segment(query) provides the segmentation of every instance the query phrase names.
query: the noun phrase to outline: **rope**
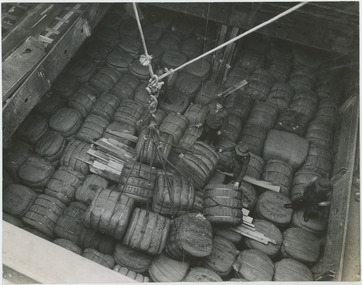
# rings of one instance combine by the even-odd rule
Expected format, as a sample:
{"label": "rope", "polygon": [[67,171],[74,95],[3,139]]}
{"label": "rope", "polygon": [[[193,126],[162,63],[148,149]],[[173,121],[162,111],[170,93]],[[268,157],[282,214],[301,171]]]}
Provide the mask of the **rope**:
{"label": "rope", "polygon": [[178,71],[183,68],[216,51],[238,40],[259,29],[281,18],[305,5],[308,2],[302,2],[298,4],[287,10],[268,20],[262,23],[232,39],[207,52],[183,64],[175,69],[171,69],[165,73],[161,75],[158,79],[161,80],[166,77],[175,72]]}
{"label": "rope", "polygon": [[149,55],[146,44],[144,36],[143,31],[139,17],[137,8],[135,2],[133,2],[133,6],[136,18],[137,23],[141,37],[142,42],[144,50],[146,56],[146,60],[150,61],[149,62],[148,66],[151,77],[154,77],[154,73],[152,68],[151,61],[152,57]]}

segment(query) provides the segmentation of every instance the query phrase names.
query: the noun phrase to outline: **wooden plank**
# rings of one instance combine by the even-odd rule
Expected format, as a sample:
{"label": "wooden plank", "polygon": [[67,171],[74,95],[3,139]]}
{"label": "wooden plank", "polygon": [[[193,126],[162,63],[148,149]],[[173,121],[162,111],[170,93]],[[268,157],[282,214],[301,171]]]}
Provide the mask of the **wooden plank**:
{"label": "wooden plank", "polygon": [[[243,181],[247,182],[251,184],[265,189],[277,192],[280,192],[280,186],[274,185],[271,183],[266,181],[258,180],[252,177],[245,175],[243,179]],[[224,172],[217,170],[219,172],[228,176],[233,177],[233,175],[232,173]]]}
{"label": "wooden plank", "polygon": [[344,113],[343,114],[339,146],[334,168],[334,174],[336,178],[331,178],[334,184],[330,210],[328,228],[324,256],[322,263],[323,272],[334,272],[334,281],[342,281],[342,275],[345,256],[346,239],[347,235],[350,206],[352,191],[353,171],[357,140],[359,108],[357,97],[354,104],[348,103]]}
{"label": "wooden plank", "polygon": [[[231,67],[230,65],[235,47],[237,43],[238,42],[234,42],[226,47],[222,63],[220,69],[220,74],[218,74],[219,77],[216,82],[223,84],[225,83],[228,72]],[[230,35],[229,39],[231,39],[237,36],[239,31],[239,28],[233,27],[231,32]]]}
{"label": "wooden plank", "polygon": [[[215,56],[213,60],[212,67],[211,75],[211,79],[213,82],[216,78],[218,74],[219,66],[221,65],[222,57],[223,52],[221,51],[224,49],[218,49],[220,50],[216,51]],[[222,25],[218,39],[218,41],[217,45],[220,45],[225,42],[225,39],[228,27],[226,25]]]}
{"label": "wooden plank", "polygon": [[[12,96],[3,106],[3,141],[7,141],[30,111],[39,101],[46,91],[50,88],[51,84],[67,64],[83,42],[87,36],[83,28],[87,22],[80,16],[58,40],[57,38],[57,44],[52,47],[44,58]],[[98,17],[102,18],[107,10],[106,8],[100,9],[98,4],[88,4],[87,9],[84,16],[95,14],[99,8],[98,16],[92,19],[94,21],[99,21]]]}
{"label": "wooden plank", "polygon": [[[30,35],[35,37],[39,35],[62,9],[67,5],[65,4],[56,4],[42,3],[37,5],[28,12],[27,16],[14,27],[11,32],[6,35],[2,39],[2,54],[3,60],[13,52],[19,45],[23,43],[25,39],[29,37]],[[47,11],[44,13],[42,12]]]}
{"label": "wooden plank", "polygon": [[138,137],[136,136],[131,135],[126,133],[120,132],[113,130],[107,130],[108,133],[118,136],[118,137],[126,139],[131,141],[137,143],[138,139]]}
{"label": "wooden plank", "polygon": [[43,58],[45,54],[45,50],[43,45],[33,37],[30,37],[20,46],[7,58],[5,60],[2,65],[2,103],[6,100],[25,79],[33,69],[36,64]]}
{"label": "wooden plank", "polygon": [[28,4],[25,6],[23,6],[19,4],[15,4],[13,3],[9,9],[2,9],[2,26],[7,25],[6,18],[12,19],[14,21],[10,21],[10,23],[11,27],[4,33],[2,35],[3,38],[25,18],[34,7],[37,4]]}
{"label": "wooden plank", "polygon": [[2,250],[3,264],[16,271],[40,283],[50,284],[85,283],[97,283],[101,284],[108,283],[134,283],[136,281],[74,253],[59,246],[8,223],[3,221],[2,225],[3,233],[3,245]]}

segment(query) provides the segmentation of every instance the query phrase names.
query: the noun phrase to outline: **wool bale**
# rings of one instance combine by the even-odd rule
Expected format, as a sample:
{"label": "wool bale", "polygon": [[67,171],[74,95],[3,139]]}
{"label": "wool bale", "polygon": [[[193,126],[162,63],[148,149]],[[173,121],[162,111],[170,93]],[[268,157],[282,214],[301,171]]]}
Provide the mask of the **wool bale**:
{"label": "wool bale", "polygon": [[139,80],[142,82],[148,82],[148,81],[150,78],[149,70],[148,66],[143,66],[138,59],[135,59],[129,66],[129,72]]}
{"label": "wool bale", "polygon": [[189,262],[173,260],[164,253],[162,253],[153,260],[151,265],[149,269],[149,273],[151,278],[154,282],[181,282],[185,276],[189,267]]}
{"label": "wool bale", "polygon": [[331,174],[333,167],[333,156],[332,152],[329,148],[323,147],[318,146],[314,144],[310,144],[310,146],[307,158],[303,164],[303,168],[312,168],[319,172],[323,174],[323,176],[328,176]]}
{"label": "wool bale", "polygon": [[212,147],[200,141],[196,141],[194,145],[190,147],[190,151],[183,152],[173,162],[180,174],[192,180],[193,183],[198,187],[203,187],[207,182],[213,174],[216,169],[219,157]]}
{"label": "wool bale", "polygon": [[304,220],[304,209],[300,209],[302,210],[295,211],[293,214],[291,223],[293,227],[298,227],[310,232],[316,235],[316,236],[320,236],[324,234],[326,232],[328,224],[328,215],[322,214],[315,216],[312,217],[307,221]]}
{"label": "wool bale", "polygon": [[99,67],[104,65],[105,63],[106,57],[110,50],[106,43],[105,43],[101,41],[91,41],[86,44],[85,49],[85,55],[90,59]]}
{"label": "wool bale", "polygon": [[320,121],[312,121],[310,123],[305,137],[310,143],[321,147],[328,148],[331,146],[332,140],[332,129],[328,127],[328,125]]}
{"label": "wool bale", "polygon": [[29,145],[23,142],[18,141],[14,141],[10,146],[9,148],[4,148],[3,155],[4,155],[3,164],[4,168],[8,171],[10,175],[14,180],[16,182],[20,182],[19,175],[18,177],[18,172],[20,167],[33,153],[32,147]]}
{"label": "wool bale", "polygon": [[250,72],[252,72],[259,67],[263,65],[265,59],[262,53],[261,53],[256,50],[248,48],[247,48],[240,50],[237,64],[238,66]]}
{"label": "wool bale", "polygon": [[136,202],[145,204],[151,202],[155,195],[154,191],[157,177],[157,172],[155,168],[138,162],[126,161],[122,169],[121,178],[120,176],[119,184],[116,189],[118,191],[127,196],[133,198]]}
{"label": "wool bale", "polygon": [[20,166],[18,174],[22,182],[26,185],[33,188],[33,189],[41,192],[43,188],[47,183],[53,173],[55,169],[53,165],[48,161],[40,156],[36,154],[32,155]]}
{"label": "wool bale", "polygon": [[193,99],[196,95],[201,86],[201,82],[200,78],[194,75],[188,73],[184,71],[178,74],[175,84],[175,89],[180,91],[187,95],[190,99]]}
{"label": "wool bale", "polygon": [[68,106],[75,110],[76,110],[82,115],[83,119],[87,117],[91,110],[93,105],[96,101],[98,96],[99,96],[99,92],[94,88],[90,86],[87,84],[88,85],[83,85],[78,91],[71,96],[70,97],[68,101]]}
{"label": "wool bale", "polygon": [[301,228],[291,227],[283,232],[283,241],[281,249],[282,255],[285,257],[290,257],[299,261],[307,265],[317,262],[319,258],[320,254],[320,240],[313,234]]}
{"label": "wool bale", "polygon": [[87,153],[91,146],[91,145],[81,141],[73,139],[74,140],[70,140],[65,149],[60,159],[60,165],[63,166],[69,167],[83,174],[83,175],[87,175],[89,172],[89,165],[85,162],[90,160],[90,155],[88,154]]}
{"label": "wool bale", "polygon": [[[178,146],[184,149],[186,148],[187,149],[193,145],[201,136],[204,128],[193,125],[192,125],[190,126],[189,126],[180,140],[178,144]],[[176,151],[177,149],[176,145],[175,147],[174,145],[173,151]]]}
{"label": "wool bale", "polygon": [[124,36],[126,37],[121,37],[121,38],[117,43],[118,47],[134,58],[138,58],[141,53],[142,47],[142,43],[139,39],[132,37]]}
{"label": "wool bale", "polygon": [[126,52],[120,49],[116,49],[107,55],[106,61],[106,65],[120,72],[124,73],[128,71],[128,68],[134,59],[133,57]]}
{"label": "wool bale", "polygon": [[4,187],[3,194],[3,212],[7,213],[16,217],[21,217],[27,212],[34,202],[37,196],[37,193],[28,187],[23,185],[17,184],[11,184],[5,188]]}
{"label": "wool bale", "polygon": [[70,75],[68,72],[64,71],[58,76],[52,85],[51,92],[64,99],[65,101],[71,95],[75,93],[78,89],[80,87],[80,83],[77,79],[76,77]]}
{"label": "wool bale", "polygon": [[218,236],[213,238],[213,244],[211,254],[204,258],[202,262],[203,266],[210,269],[214,271],[219,275],[223,277],[227,276],[231,271],[235,260],[237,255],[237,251],[233,243],[228,240]]}
{"label": "wool bale", "polygon": [[90,248],[88,248],[83,251],[82,256],[95,262],[101,265],[111,269],[115,266],[115,262],[113,256],[109,255],[106,255],[99,252],[94,249]]}
{"label": "wool bale", "polygon": [[109,92],[112,88],[118,81],[120,77],[120,74],[115,70],[109,67],[101,67],[92,77],[89,82],[90,85],[96,89],[101,93],[105,92]]}
{"label": "wool bale", "polygon": [[84,175],[68,167],[61,166],[56,170],[48,181],[44,192],[48,195],[56,198],[63,202],[65,205],[69,205],[73,201],[75,197],[75,192],[77,188],[81,185],[84,178]]}
{"label": "wool bale", "polygon": [[274,264],[275,268],[275,272],[274,274],[273,281],[314,281],[313,275],[311,271],[307,266],[300,262],[291,258],[284,258]]}
{"label": "wool bale", "polygon": [[47,132],[49,128],[48,123],[48,119],[44,116],[40,114],[34,113],[32,113],[27,116],[25,120],[21,123],[16,132],[17,137],[21,140],[32,145],[33,145],[39,140],[41,136]]}
{"label": "wool bale", "polygon": [[103,118],[109,122],[111,122],[113,119],[114,114],[119,105],[120,105],[121,101],[118,97],[110,93],[103,93],[102,95],[98,97],[96,102],[94,103],[90,112],[90,114],[93,114],[99,116]]}
{"label": "wool bale", "polygon": [[86,212],[84,218],[84,225],[89,228],[100,231],[100,233],[112,236],[117,240],[121,240],[124,235],[130,218],[134,207],[134,200],[116,191],[113,191],[109,189],[98,189],[94,196],[92,202]]}
{"label": "wool bale", "polygon": [[256,204],[258,197],[257,193],[254,187],[250,184],[246,182],[242,181],[241,180],[238,190],[242,192],[242,204],[243,208],[250,210],[252,210]]}
{"label": "wool bale", "polygon": [[38,104],[34,106],[34,111],[47,117],[49,117],[53,114],[59,109],[65,107],[65,103],[64,98],[61,98],[55,94],[53,94],[49,92],[46,93],[46,94],[42,96]]}
{"label": "wool bale", "polygon": [[213,236],[216,237],[221,237],[231,242],[235,245],[237,245],[242,241],[243,237],[240,233],[234,231],[232,226],[216,225],[214,225],[213,228]]}
{"label": "wool bale", "polygon": [[280,193],[284,194],[289,197],[290,191],[292,185],[293,175],[293,170],[289,164],[283,161],[279,160],[268,160],[266,164],[265,165],[263,172],[262,179],[273,184],[273,185],[277,185],[280,186]]}
{"label": "wool bale", "polygon": [[75,200],[79,201],[85,204],[85,205],[89,205],[92,202],[94,195],[99,188],[103,189],[108,187],[108,183],[109,183],[106,179],[98,175],[94,174],[91,174],[86,176],[83,183],[76,189],[75,196]]}
{"label": "wool bale", "polygon": [[175,89],[167,90],[166,97],[159,101],[159,107],[166,112],[169,113],[173,112],[183,114],[188,107],[189,105],[190,100],[189,96],[185,93],[179,90]]}
{"label": "wool bale", "polygon": [[104,42],[110,49],[114,47],[116,42],[119,38],[119,36],[118,32],[111,28],[104,27],[100,26],[96,31],[94,35],[95,40],[98,41]]}
{"label": "wool bale", "polygon": [[163,166],[164,160],[169,157],[173,141],[173,138],[171,134],[161,132],[159,136],[152,134],[150,128],[144,128],[141,132],[138,139],[136,147],[136,153],[139,158],[138,160],[143,163],[161,168]]}
{"label": "wool bale", "polygon": [[80,140],[91,144],[92,143],[103,137],[103,134],[106,128],[109,123],[109,121],[103,117],[98,116],[98,115],[91,114],[87,116],[87,117],[79,130],[76,134],[75,138]]}
{"label": "wool bale", "polygon": [[250,152],[258,156],[261,156],[263,152],[264,143],[265,143],[267,136],[267,132],[265,128],[259,126],[253,125],[247,125],[243,127],[241,134],[241,140],[248,148]]}
{"label": "wool bale", "polygon": [[276,122],[278,114],[278,108],[273,104],[265,102],[259,102],[254,105],[254,106],[247,121],[247,124],[257,126],[259,126],[267,130],[267,131],[271,130],[274,126]]}
{"label": "wool bale", "polygon": [[190,104],[184,114],[188,119],[189,120],[189,124],[192,125],[202,124],[205,122],[207,115],[208,109],[207,111],[207,106],[200,104]]}
{"label": "wool bale", "polygon": [[267,237],[276,241],[276,244],[269,243],[265,244],[256,240],[246,237],[245,237],[244,241],[247,248],[253,249],[257,249],[265,253],[271,258],[276,257],[280,251],[281,245],[283,240],[283,236],[280,230],[271,222],[264,220],[258,219],[254,219],[253,222],[256,231],[263,234]]}
{"label": "wool bale", "polygon": [[53,163],[55,165],[57,164],[60,158],[60,157],[64,150],[66,145],[66,141],[64,137],[59,133],[54,131],[49,131],[43,135],[37,142],[34,149],[36,153]]}
{"label": "wool bale", "polygon": [[130,219],[130,222],[126,232],[123,240],[123,244],[140,251],[153,255],[160,254],[165,247],[171,221],[167,218],[155,213],[138,208],[135,208]]}
{"label": "wool bale", "polygon": [[258,156],[253,153],[250,153],[250,159],[247,170],[246,175],[252,177],[256,179],[260,179],[265,163],[262,157]]}
{"label": "wool bale", "polygon": [[86,209],[87,211],[87,206],[79,202],[72,202],[63,212],[59,217],[57,221],[55,226],[54,231],[57,237],[69,240],[75,244],[79,244],[79,238],[80,234],[83,229],[83,220]]}
{"label": "wool bale", "polygon": [[100,234],[99,232],[85,227],[83,227],[81,232],[79,236],[79,244],[78,244],[83,250],[87,248],[93,248],[98,251],[104,254],[108,255],[112,255],[114,252],[116,241],[113,237],[105,235]]}
{"label": "wool bale", "polygon": [[118,242],[115,247],[114,256],[116,263],[129,269],[137,273],[143,273],[147,272],[151,264],[154,257],[153,256],[143,252],[134,249],[130,247],[124,245]]}
{"label": "wool bale", "polygon": [[304,137],[304,135],[307,129],[309,121],[305,114],[289,109],[291,108],[287,108],[283,110],[282,110],[278,118],[277,123],[274,129],[281,130],[295,134],[301,137]]}
{"label": "wool bale", "polygon": [[176,175],[171,175],[159,173],[156,181],[155,190],[152,196],[152,211],[166,216],[170,215],[175,216],[181,215],[186,213],[193,207],[195,196],[194,187],[187,179],[182,176]]}
{"label": "wool bale", "polygon": [[183,280],[183,282],[221,282],[223,281],[221,277],[218,274],[211,270],[206,268],[198,267],[193,267],[188,273]]}
{"label": "wool bale", "polygon": [[163,35],[159,43],[159,44],[163,49],[164,50],[179,50],[181,49],[182,41],[182,34],[179,33],[179,32],[171,30],[168,30],[164,31]]}
{"label": "wool bale", "polygon": [[136,122],[140,119],[145,110],[144,106],[141,104],[135,101],[128,99],[122,101],[122,102],[116,111],[114,115],[114,121],[116,121],[122,123],[127,123],[131,125],[131,126],[135,126]]}
{"label": "wool bale", "polygon": [[293,211],[291,208],[285,208],[284,205],[286,204],[290,204],[291,200],[285,195],[281,193],[275,192],[268,190],[261,194],[258,199],[256,206],[256,216],[261,219],[269,221],[282,228],[288,226],[291,220]]}
{"label": "wool bale", "polygon": [[205,192],[204,205],[203,213],[208,220],[213,224],[234,225],[240,225],[242,222],[243,213],[242,215],[242,192],[234,189],[232,185],[224,185],[209,185],[205,188]]}
{"label": "wool bale", "polygon": [[49,121],[49,125],[51,129],[58,132],[67,138],[68,137],[76,133],[81,126],[83,119],[81,113],[74,109],[70,108],[60,108],[62,109],[58,109],[50,118]]}
{"label": "wool bale", "polygon": [[184,54],[190,59],[194,58],[200,55],[202,51],[202,41],[197,39],[196,37],[190,37],[183,40],[181,50],[183,54]]}
{"label": "wool bale", "polygon": [[177,50],[165,50],[165,51],[161,59],[161,64],[164,68],[173,69],[183,64],[187,61],[187,57],[183,54]]}
{"label": "wool bale", "polygon": [[79,58],[71,61],[71,63],[68,69],[69,75],[75,77],[80,83],[84,83],[88,82],[91,77],[95,74],[96,70],[96,65],[90,60],[86,58],[81,57]]}
{"label": "wool bale", "polygon": [[82,251],[82,249],[77,245],[71,241],[66,239],[59,238],[59,239],[54,240],[53,242],[58,245],[62,247],[79,255],[81,255]]}
{"label": "wool bale", "polygon": [[23,224],[22,219],[6,213],[7,212],[4,212],[2,213],[3,217],[3,221],[7,222],[15,226],[20,228],[24,228],[24,222]]}
{"label": "wool bale", "polygon": [[58,219],[65,209],[66,207],[62,202],[55,198],[43,194],[39,194],[32,205],[22,218],[24,222],[48,237],[53,238],[54,234],[54,230]]}
{"label": "wool bale", "polygon": [[185,70],[189,73],[200,78],[201,80],[205,80],[209,77],[211,70],[211,64],[209,60],[207,59],[201,59],[185,67]]}
{"label": "wool bale", "polygon": [[235,273],[236,278],[243,278],[249,281],[271,281],[274,274],[274,265],[270,258],[264,253],[256,249],[248,249],[240,252],[233,266]]}
{"label": "wool bale", "polygon": [[210,103],[214,100],[217,99],[217,95],[223,91],[223,87],[220,85],[211,81],[206,81],[196,95],[194,102],[195,103],[204,105]]}
{"label": "wool bale", "polygon": [[188,126],[188,119],[186,116],[172,112],[168,114],[161,124],[159,128],[160,131],[168,134],[172,135],[174,144],[178,144],[179,141],[182,137]]}
{"label": "wool bale", "polygon": [[200,214],[194,213],[187,213],[189,214],[184,214],[174,219],[171,224],[166,246],[166,253],[171,257],[177,260],[185,260],[196,257],[199,258],[208,256],[211,254],[213,246],[212,229],[210,222],[205,217]]}
{"label": "wool bale", "polygon": [[279,111],[288,108],[292,100],[294,94],[294,90],[293,89],[289,84],[282,82],[279,81],[275,83],[274,84],[271,89],[267,99],[266,102],[273,104],[277,107]]}
{"label": "wool bale", "polygon": [[149,278],[148,277],[141,274],[128,269],[128,268],[120,266],[121,265],[116,264],[113,270],[122,274],[123,275],[135,280],[137,282],[149,282]]}
{"label": "wool bale", "polygon": [[268,134],[265,141],[264,148],[263,157],[266,161],[275,159],[285,161],[295,170],[300,167],[307,158],[309,149],[309,142],[305,139],[298,136],[284,131],[276,130],[271,130]]}

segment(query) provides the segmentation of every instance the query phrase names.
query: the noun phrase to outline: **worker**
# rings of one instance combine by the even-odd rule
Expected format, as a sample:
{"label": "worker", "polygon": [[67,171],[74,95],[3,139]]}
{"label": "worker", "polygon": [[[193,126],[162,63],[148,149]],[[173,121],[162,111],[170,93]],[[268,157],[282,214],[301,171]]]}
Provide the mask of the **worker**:
{"label": "worker", "polygon": [[305,185],[303,194],[299,194],[297,198],[293,199],[292,204],[285,204],[285,208],[291,208],[294,210],[296,210],[304,208],[304,214],[303,218],[306,223],[309,219],[313,217],[319,217],[326,208],[325,207],[330,205],[330,201],[328,201],[328,198],[333,189],[333,185],[331,183],[329,179],[323,177],[314,178],[311,182]]}
{"label": "worker", "polygon": [[233,167],[233,177],[235,181],[233,188],[238,190],[241,181],[242,181],[246,173],[249,163],[250,159],[250,155],[248,147],[242,142],[240,142],[235,146],[234,150],[233,157],[232,169]]}
{"label": "worker", "polygon": [[227,118],[228,114],[227,110],[223,107],[221,103],[216,102],[212,102],[214,103],[209,104],[209,111],[207,115],[204,127],[203,133],[200,139],[205,141],[209,144],[214,146],[218,138],[221,134],[220,130],[224,123]]}

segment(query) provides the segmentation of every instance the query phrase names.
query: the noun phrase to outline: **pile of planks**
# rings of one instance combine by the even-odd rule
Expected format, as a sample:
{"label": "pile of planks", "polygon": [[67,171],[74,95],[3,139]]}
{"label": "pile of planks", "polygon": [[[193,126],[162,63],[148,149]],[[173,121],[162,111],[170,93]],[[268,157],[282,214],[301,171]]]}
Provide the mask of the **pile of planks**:
{"label": "pile of planks", "polygon": [[[136,153],[134,149],[114,139],[110,138],[101,138],[96,141],[88,151],[87,153],[92,156],[92,159],[87,162],[90,164],[90,171],[103,177],[109,179],[118,183],[125,162],[129,160],[134,161],[136,160]],[[135,136],[135,140],[137,139]]]}
{"label": "pile of planks", "polygon": [[278,243],[274,240],[269,238],[262,233],[256,231],[255,226],[252,222],[253,218],[248,216],[250,211],[244,208],[243,209],[243,223],[240,225],[232,228],[233,231],[250,238],[260,242],[267,245],[269,242],[275,245]]}

